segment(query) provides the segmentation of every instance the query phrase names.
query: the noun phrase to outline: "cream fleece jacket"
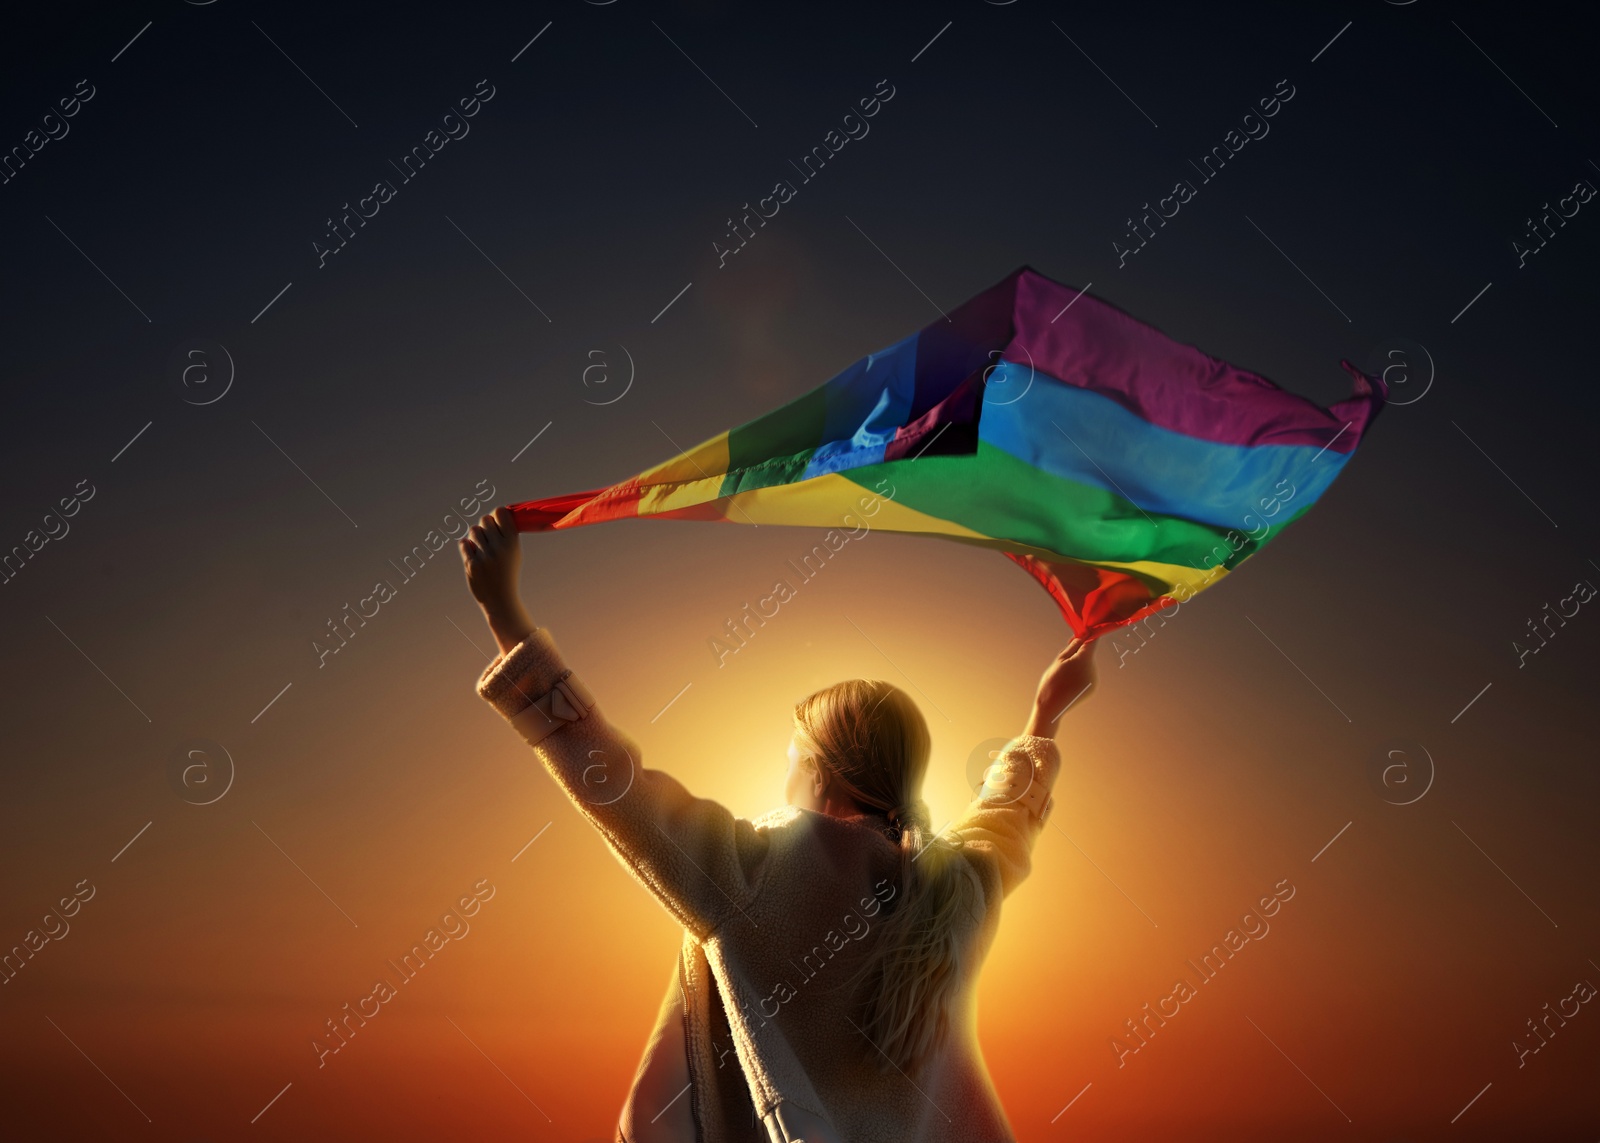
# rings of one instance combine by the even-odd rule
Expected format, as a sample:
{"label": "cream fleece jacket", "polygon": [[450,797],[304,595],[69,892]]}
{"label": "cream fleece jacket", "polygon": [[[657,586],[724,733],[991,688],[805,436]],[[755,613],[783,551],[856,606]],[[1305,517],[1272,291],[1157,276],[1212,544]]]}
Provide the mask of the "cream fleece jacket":
{"label": "cream fleece jacket", "polygon": [[[868,933],[894,906],[900,879],[900,852],[880,815],[840,818],[787,806],[748,821],[689,791],[669,774],[643,767],[640,749],[593,706],[549,733],[550,711],[574,714],[569,670],[542,628],[487,666],[477,692],[530,739],[542,764],[629,870],[685,929],[676,980],[645,1063],[661,1048],[657,1074],[686,1064],[687,1090],[669,1107],[638,1106],[665,1094],[636,1086],[623,1119],[669,1132],[676,1121],[685,1140],[707,1143],[998,1143],[1014,1139],[990,1082],[976,1038],[973,994],[979,966],[997,931],[1002,900],[1028,876],[1033,845],[1051,808],[1060,755],[1053,740],[1023,735],[1006,745],[980,793],[944,834],[957,841],[982,889],[983,908],[957,936],[966,952],[958,1016],[945,1046],[913,1083],[868,1042],[843,983],[863,961]],[[529,710],[561,681],[563,700]],[[681,1038],[672,1027],[671,1007],[681,1015]]]}

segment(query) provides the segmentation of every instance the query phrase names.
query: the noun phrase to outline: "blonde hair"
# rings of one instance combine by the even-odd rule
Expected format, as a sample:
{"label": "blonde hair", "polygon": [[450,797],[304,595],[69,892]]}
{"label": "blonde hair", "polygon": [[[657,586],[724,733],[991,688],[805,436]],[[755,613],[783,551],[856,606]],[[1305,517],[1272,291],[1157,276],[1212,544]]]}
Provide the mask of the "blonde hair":
{"label": "blonde hair", "polygon": [[881,1054],[880,1071],[892,1065],[912,1075],[942,1046],[950,1032],[964,965],[957,920],[980,909],[981,888],[955,840],[934,836],[921,790],[930,752],[930,734],[920,710],[905,692],[884,681],[847,680],[811,694],[795,707],[797,745],[831,781],[865,810],[882,810],[899,832],[901,874],[898,898],[880,927],[880,935],[851,983],[864,994],[862,1030]]}

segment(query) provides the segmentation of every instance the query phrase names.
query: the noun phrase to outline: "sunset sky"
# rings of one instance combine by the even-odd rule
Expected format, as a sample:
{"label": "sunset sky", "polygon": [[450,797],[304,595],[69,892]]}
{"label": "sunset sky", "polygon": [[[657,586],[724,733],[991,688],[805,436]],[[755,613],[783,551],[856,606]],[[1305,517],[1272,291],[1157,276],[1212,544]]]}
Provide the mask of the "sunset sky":
{"label": "sunset sky", "polygon": [[[1591,46],[1557,9],[1417,2],[1106,6],[967,0],[929,5],[579,2],[458,6],[166,1],[8,12],[0,40],[3,252],[0,555],[0,715],[0,950],[29,949],[0,972],[0,1136],[31,1140],[607,1140],[669,979],[681,935],[472,687],[493,648],[450,547],[403,562],[464,510],[605,486],[791,399],[1026,264],[1323,405],[1349,394],[1341,357],[1389,379],[1395,399],[1318,506],[1230,577],[1145,634],[1104,640],[1097,691],[1066,717],[1055,809],[983,973],[978,1036],[1018,1140],[1588,1140],[1600,1136],[1600,920],[1595,656],[1600,653],[1593,329],[1600,218]],[[808,530],[626,521],[524,541],[527,605],[652,765],[746,817],[780,805],[792,703],[839,678],[887,678],[918,699],[934,736],[926,798],[941,823],[972,797],[970,758],[1022,729],[1039,673],[1070,635],[1047,595],[993,551],[868,532],[802,584],[787,567],[817,541]],[[712,639],[781,577],[798,590],[738,652],[719,657]],[[875,91],[880,111],[808,181],[794,165]],[[1275,92],[1281,108],[1208,182],[1195,165]],[[797,193],[731,256],[729,222],[786,178]],[[337,1054],[313,1046],[383,979],[396,991]],[[1129,226],[1185,178],[1192,197],[1131,255]],[[1196,993],[1133,1053],[1128,1027],[1184,980]],[[1259,933],[1204,983],[1194,965],[1241,925]],[[436,956],[410,980],[390,965],[433,932]]]}

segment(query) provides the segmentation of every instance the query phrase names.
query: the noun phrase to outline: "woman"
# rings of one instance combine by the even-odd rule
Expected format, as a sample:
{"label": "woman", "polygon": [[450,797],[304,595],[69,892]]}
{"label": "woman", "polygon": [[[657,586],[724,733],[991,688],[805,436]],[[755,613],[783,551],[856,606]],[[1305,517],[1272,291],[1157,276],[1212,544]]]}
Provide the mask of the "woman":
{"label": "woman", "polygon": [[997,930],[1001,902],[1029,873],[1031,848],[1049,813],[1060,758],[1054,740],[1056,721],[1093,682],[1092,645],[1074,640],[1044,673],[1028,725],[991,766],[980,794],[959,818],[935,833],[919,793],[930,751],[927,725],[907,695],[887,683],[853,680],[816,692],[797,705],[784,791],[789,805],[749,821],[691,793],[667,773],[641,768],[639,749],[603,717],[587,687],[565,666],[548,634],[534,627],[518,595],[519,542],[510,508],[500,507],[460,541],[466,577],[501,652],[478,681],[478,692],[519,730],[560,785],[630,870],[686,930],[675,975],[618,1124],[620,1143],[946,1143],[996,1143],[1014,1138],[987,1076],[975,1035],[974,992],[979,966]]}

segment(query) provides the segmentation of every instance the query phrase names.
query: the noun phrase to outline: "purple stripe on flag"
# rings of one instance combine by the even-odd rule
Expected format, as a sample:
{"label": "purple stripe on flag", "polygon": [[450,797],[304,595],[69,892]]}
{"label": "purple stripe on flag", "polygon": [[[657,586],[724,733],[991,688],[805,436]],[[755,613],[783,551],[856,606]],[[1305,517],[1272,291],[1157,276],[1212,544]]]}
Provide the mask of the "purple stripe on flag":
{"label": "purple stripe on flag", "polygon": [[[1354,383],[1354,395],[1325,409],[1250,371],[1240,369],[1174,339],[1088,294],[1066,308],[1080,293],[1024,267],[1015,272],[1014,340],[1005,349],[1004,359],[1036,369],[1067,384],[1097,392],[1114,400],[1152,425],[1204,440],[1231,445],[1307,445],[1352,454],[1385,398],[1384,383],[1341,361]],[[1009,281],[991,288],[999,293]]]}

